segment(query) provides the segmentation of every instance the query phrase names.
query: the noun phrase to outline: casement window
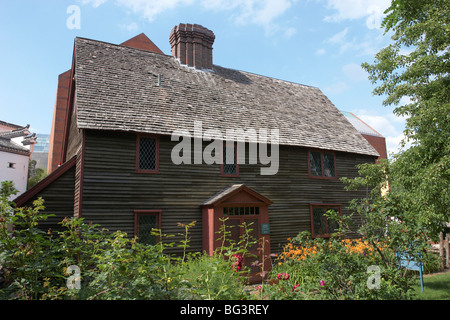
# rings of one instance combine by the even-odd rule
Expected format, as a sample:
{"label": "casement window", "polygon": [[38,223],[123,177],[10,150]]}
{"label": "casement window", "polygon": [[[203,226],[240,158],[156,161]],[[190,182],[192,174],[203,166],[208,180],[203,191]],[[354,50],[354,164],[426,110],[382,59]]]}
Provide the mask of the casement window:
{"label": "casement window", "polygon": [[308,153],[308,158],[309,176],[313,178],[333,179],[337,178],[336,169],[336,160],[335,153],[331,152],[310,150]]}
{"label": "casement window", "polygon": [[325,215],[329,210],[333,210],[341,214],[341,208],[339,204],[334,205],[330,204],[310,204],[311,220],[311,233],[313,237],[330,237],[332,233],[337,232],[337,223],[333,220],[329,221]]}
{"label": "casement window", "polygon": [[134,210],[135,220],[134,231],[134,235],[138,238],[138,242],[145,244],[155,245],[160,241],[159,236],[155,235],[155,233],[159,233],[156,230],[161,228],[161,210]]}
{"label": "casement window", "polygon": [[237,162],[237,143],[236,145],[235,143],[233,148],[227,146],[226,142],[224,142],[223,146],[222,157],[221,172],[221,176],[236,177],[240,176],[239,175],[239,166]]}
{"label": "casement window", "polygon": [[145,173],[159,173],[159,139],[157,136],[145,135],[137,135],[136,152],[136,172]]}

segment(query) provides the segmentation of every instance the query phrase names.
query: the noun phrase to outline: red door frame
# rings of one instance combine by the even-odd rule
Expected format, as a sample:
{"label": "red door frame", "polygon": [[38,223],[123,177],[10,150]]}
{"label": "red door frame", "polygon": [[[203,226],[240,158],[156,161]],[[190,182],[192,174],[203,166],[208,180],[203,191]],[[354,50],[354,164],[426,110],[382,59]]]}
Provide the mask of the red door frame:
{"label": "red door frame", "polygon": [[[203,250],[212,256],[216,250],[222,245],[219,240],[221,236],[220,231],[224,217],[223,208],[228,207],[259,207],[259,215],[227,216],[230,219],[242,219],[253,218],[258,220],[257,230],[259,237],[258,241],[264,244],[264,250],[261,254],[259,262],[265,261],[263,270],[267,271],[271,268],[270,255],[270,234],[261,234],[261,223],[269,224],[268,206],[272,204],[270,200],[249,188],[242,185],[230,193],[224,192],[224,197],[215,195],[214,201],[210,202],[206,201],[206,204],[202,205]],[[255,282],[261,280],[261,277],[255,274],[250,274],[250,281]],[[250,227],[252,230],[255,226]]]}

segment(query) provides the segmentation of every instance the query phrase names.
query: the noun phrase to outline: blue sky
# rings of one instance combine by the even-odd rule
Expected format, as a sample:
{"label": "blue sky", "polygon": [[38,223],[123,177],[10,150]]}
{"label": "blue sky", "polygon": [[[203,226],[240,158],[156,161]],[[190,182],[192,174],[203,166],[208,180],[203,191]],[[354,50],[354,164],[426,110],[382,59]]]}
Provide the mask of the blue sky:
{"label": "blue sky", "polygon": [[[197,23],[213,31],[216,37],[213,49],[213,63],[221,66],[250,72],[320,88],[339,109],[354,113],[386,137],[388,151],[395,151],[404,129],[404,119],[397,118],[392,114],[393,107],[382,107],[383,97],[372,96],[373,86],[367,78],[367,73],[359,66],[364,62],[373,62],[375,53],[390,42],[389,38],[380,27],[383,11],[389,6],[390,0],[140,0],[28,0],[12,1],[0,0],[0,120],[22,125],[29,124],[35,133],[50,133],[58,75],[71,68],[74,38],[78,36],[118,44],[143,32],[166,54],[170,54],[169,35],[172,28],[179,23]],[[74,5],[79,9],[79,28],[69,28],[67,22],[74,22],[74,11],[67,10]]]}

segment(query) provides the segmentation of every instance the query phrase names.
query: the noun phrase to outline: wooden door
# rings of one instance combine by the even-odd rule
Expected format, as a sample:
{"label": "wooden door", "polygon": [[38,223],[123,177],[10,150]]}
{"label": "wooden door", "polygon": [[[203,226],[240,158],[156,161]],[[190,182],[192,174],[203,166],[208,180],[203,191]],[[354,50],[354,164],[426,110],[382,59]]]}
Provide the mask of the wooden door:
{"label": "wooden door", "polygon": [[[243,266],[246,266],[250,270],[250,274],[255,274],[261,271],[259,267],[253,264],[257,259],[260,263],[262,259],[261,249],[259,251],[260,229],[259,207],[236,207],[228,208],[224,207],[224,218],[226,218],[225,225],[230,234],[228,237],[230,241],[226,241],[228,246],[232,241],[236,246],[241,242],[241,246],[245,246],[248,252],[243,258]],[[246,235],[248,236],[248,241],[245,241]]]}

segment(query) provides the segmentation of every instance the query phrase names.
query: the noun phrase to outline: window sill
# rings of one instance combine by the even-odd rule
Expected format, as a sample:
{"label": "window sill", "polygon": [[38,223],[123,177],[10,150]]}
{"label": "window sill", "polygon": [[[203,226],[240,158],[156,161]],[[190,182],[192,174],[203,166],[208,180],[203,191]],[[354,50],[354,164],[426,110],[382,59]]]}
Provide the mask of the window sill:
{"label": "window sill", "polygon": [[136,168],[135,173],[146,174],[160,174],[159,170],[147,170],[137,169]]}
{"label": "window sill", "polygon": [[322,176],[308,175],[308,178],[314,179],[329,180],[338,180],[338,177],[336,176],[332,177]]}
{"label": "window sill", "polygon": [[240,177],[240,175],[238,174],[221,174],[218,176],[223,177]]}

